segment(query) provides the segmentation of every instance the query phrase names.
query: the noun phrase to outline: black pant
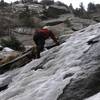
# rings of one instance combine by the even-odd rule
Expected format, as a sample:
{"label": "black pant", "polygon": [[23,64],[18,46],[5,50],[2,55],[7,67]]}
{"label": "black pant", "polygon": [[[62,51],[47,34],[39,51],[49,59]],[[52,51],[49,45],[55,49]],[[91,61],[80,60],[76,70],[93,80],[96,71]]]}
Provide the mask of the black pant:
{"label": "black pant", "polygon": [[40,52],[42,52],[44,50],[45,40],[43,36],[41,34],[37,33],[38,34],[34,35],[33,39],[35,42],[37,46],[37,51],[36,58],[40,58]]}

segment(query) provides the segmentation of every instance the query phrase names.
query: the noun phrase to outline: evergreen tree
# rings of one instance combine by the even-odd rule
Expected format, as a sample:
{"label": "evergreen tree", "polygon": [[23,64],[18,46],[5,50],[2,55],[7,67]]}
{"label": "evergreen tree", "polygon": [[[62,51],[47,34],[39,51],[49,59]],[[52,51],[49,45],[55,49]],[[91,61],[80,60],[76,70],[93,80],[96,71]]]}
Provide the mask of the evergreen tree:
{"label": "evergreen tree", "polygon": [[95,4],[90,2],[88,5],[87,11],[90,13],[96,12],[96,8]]}
{"label": "evergreen tree", "polygon": [[74,13],[74,9],[72,3],[70,3],[69,8],[70,12],[73,14]]}
{"label": "evergreen tree", "polygon": [[5,7],[9,5],[3,0],[1,0],[0,4],[0,8],[4,8]]}
{"label": "evergreen tree", "polygon": [[85,12],[85,9],[83,3],[81,1],[80,6],[80,10],[83,12]]}
{"label": "evergreen tree", "polygon": [[74,11],[75,16],[77,16],[83,18],[90,19],[91,17],[88,12],[87,13],[84,7],[83,3],[81,3],[80,6],[80,8],[76,8]]}

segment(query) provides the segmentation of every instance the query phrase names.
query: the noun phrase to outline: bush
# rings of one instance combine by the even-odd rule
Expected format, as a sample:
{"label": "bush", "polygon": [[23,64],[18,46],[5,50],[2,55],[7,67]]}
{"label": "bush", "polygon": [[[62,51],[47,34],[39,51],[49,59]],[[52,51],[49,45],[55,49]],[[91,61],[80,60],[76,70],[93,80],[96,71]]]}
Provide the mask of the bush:
{"label": "bush", "polygon": [[8,47],[14,50],[20,51],[24,51],[25,49],[25,48],[20,41],[15,38],[17,37],[11,36],[7,39],[1,39],[1,45],[4,47]]}
{"label": "bush", "polygon": [[67,19],[63,22],[65,23],[67,27],[71,27],[72,26],[70,21],[71,20]]}

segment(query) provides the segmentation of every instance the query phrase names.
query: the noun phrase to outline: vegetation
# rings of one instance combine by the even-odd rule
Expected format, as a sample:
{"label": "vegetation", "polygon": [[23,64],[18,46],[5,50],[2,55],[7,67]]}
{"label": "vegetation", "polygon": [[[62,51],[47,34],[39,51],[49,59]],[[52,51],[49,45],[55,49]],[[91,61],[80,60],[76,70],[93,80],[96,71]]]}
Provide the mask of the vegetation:
{"label": "vegetation", "polygon": [[79,8],[77,8],[74,10],[74,14],[75,16],[87,19],[90,19],[91,17],[89,13],[85,10],[83,3],[81,3]]}
{"label": "vegetation", "polygon": [[0,5],[1,10],[2,9],[10,4],[7,3],[3,0],[1,0]]}
{"label": "vegetation", "polygon": [[67,27],[71,27],[72,26],[70,20],[68,19],[67,18],[64,22]]}
{"label": "vegetation", "polygon": [[14,50],[20,51],[24,51],[25,49],[21,42],[15,37],[13,36],[8,37],[10,38],[5,39],[1,39],[1,40],[0,44],[4,47],[8,47]]}
{"label": "vegetation", "polygon": [[90,13],[96,12],[96,5],[95,4],[90,2],[88,5],[87,11]]}

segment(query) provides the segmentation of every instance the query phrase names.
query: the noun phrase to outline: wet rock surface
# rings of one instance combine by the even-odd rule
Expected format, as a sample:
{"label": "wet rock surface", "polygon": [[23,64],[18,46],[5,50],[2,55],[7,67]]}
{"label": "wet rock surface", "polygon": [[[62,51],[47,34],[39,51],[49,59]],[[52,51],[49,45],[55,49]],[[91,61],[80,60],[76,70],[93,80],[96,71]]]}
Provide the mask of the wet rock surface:
{"label": "wet rock surface", "polygon": [[77,78],[76,79],[72,79],[72,80],[69,85],[68,85],[64,88],[63,92],[59,97],[57,100],[83,100],[83,99],[93,95],[99,92],[100,90],[100,37],[96,37],[98,38],[92,39],[93,41],[97,40],[99,41],[94,44],[91,44],[91,48],[90,46],[89,50],[86,51],[81,58],[81,62],[82,61],[79,65],[82,69],[82,72],[78,74]]}
{"label": "wet rock surface", "polygon": [[[21,68],[17,68],[11,71],[9,71],[1,75],[0,76],[0,83],[1,88],[4,88],[5,90],[0,92],[0,100],[83,100],[88,97],[92,96],[100,91],[100,78],[99,80],[100,74],[100,56],[99,58],[100,52],[100,37],[99,39],[100,33],[100,24],[95,24],[97,25],[92,25],[86,28],[76,32],[71,35],[64,43],[60,45],[45,51],[41,53],[41,57],[42,58],[33,60],[29,63]],[[6,83],[6,77],[8,77],[8,81]],[[93,41],[89,43],[88,44],[89,41]],[[6,87],[4,86],[9,85]],[[96,41],[98,42],[93,42]]]}

